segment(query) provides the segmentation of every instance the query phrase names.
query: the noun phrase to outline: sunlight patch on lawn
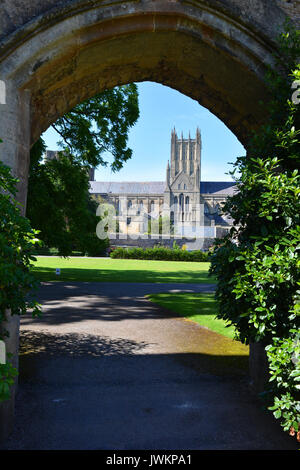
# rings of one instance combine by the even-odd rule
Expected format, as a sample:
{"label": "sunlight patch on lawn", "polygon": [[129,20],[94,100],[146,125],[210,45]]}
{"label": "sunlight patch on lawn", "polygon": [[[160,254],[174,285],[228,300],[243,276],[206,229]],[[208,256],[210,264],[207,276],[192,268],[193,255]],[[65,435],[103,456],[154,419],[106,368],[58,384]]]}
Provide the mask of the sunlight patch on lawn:
{"label": "sunlight patch on lawn", "polygon": [[235,334],[235,330],[233,326],[227,326],[223,320],[216,318],[217,308],[217,304],[213,294],[183,293],[181,294],[163,293],[161,294],[157,294],[149,295],[148,298],[155,303],[169,310],[180,314],[187,319],[195,322],[202,326],[222,335],[226,336],[231,339],[234,339]]}

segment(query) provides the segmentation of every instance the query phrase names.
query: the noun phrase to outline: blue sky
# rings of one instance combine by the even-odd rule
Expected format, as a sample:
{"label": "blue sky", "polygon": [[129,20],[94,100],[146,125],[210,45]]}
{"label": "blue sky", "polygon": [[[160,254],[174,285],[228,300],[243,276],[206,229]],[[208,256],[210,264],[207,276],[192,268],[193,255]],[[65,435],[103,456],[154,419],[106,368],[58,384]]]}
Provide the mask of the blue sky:
{"label": "blue sky", "polygon": [[[245,149],[230,130],[220,120],[194,100],[168,87],[152,82],[138,83],[139,93],[140,117],[136,125],[130,130],[129,139],[129,146],[133,151],[132,159],[125,164],[123,169],[116,173],[112,173],[109,167],[105,168],[101,167],[96,170],[96,180],[101,181],[164,181],[167,162],[170,157],[170,145],[171,131],[174,125],[179,137],[182,131],[185,138],[189,131],[194,139],[197,126],[200,128],[202,137],[202,181],[229,181],[233,178],[225,174],[233,168],[227,162],[234,162],[238,156],[245,154]],[[49,150],[56,150],[59,137],[51,127],[43,136]]]}

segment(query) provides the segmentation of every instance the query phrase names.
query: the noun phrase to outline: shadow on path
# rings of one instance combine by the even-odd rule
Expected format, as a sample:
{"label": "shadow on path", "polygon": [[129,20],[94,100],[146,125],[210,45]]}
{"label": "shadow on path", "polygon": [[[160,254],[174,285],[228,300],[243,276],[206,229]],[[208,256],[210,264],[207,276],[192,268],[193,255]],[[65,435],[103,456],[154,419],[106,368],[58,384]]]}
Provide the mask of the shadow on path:
{"label": "shadow on path", "polygon": [[143,297],[147,294],[165,292],[213,292],[216,286],[209,284],[183,284],[177,283],[173,284],[133,283],[86,283],[44,282],[38,294],[38,299],[43,308],[43,315],[41,319],[32,319],[30,313],[21,319],[23,325],[31,326],[40,324],[57,325],[94,320],[114,322],[132,319],[144,320],[171,317],[179,319],[182,315],[165,311],[157,308]]}
{"label": "shadow on path", "polygon": [[82,283],[47,283],[41,288],[40,297],[44,312],[43,318],[37,321],[26,315],[21,321],[20,370],[19,391],[17,395],[15,430],[0,449],[100,449],[123,450],[156,449],[177,450],[258,449],[281,450],[296,449],[296,445],[249,392],[247,373],[247,355],[233,352],[231,340],[167,312],[145,299],[144,294],[163,292],[212,292],[213,286],[188,285],[138,284]]}
{"label": "shadow on path", "polygon": [[208,359],[212,361],[218,359],[213,357],[208,358],[204,355],[187,353],[151,354],[147,353],[148,344],[90,335],[54,335],[46,333],[35,334],[24,330],[21,348],[20,365],[21,369],[20,388],[17,399],[15,431],[2,449],[109,449],[113,450],[166,449],[208,450],[227,449],[295,449],[294,444],[281,430],[271,417],[259,408],[257,401],[250,396],[245,379],[239,376],[218,376],[206,373],[203,365]]}

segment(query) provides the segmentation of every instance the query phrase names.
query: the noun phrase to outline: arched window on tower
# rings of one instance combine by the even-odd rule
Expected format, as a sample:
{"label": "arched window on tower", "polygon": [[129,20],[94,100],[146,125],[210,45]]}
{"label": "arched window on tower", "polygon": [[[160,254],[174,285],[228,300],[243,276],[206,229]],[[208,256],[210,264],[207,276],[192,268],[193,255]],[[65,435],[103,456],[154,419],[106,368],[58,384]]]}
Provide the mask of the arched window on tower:
{"label": "arched window on tower", "polygon": [[116,215],[120,215],[121,213],[121,203],[120,199],[118,199],[116,205]]}
{"label": "arched window on tower", "polygon": [[185,201],[185,211],[188,212],[189,212],[189,196],[186,196]]}
{"label": "arched window on tower", "polygon": [[183,211],[184,209],[184,195],[181,193],[179,197],[179,205],[181,210]]}
{"label": "arched window on tower", "polygon": [[140,200],[138,206],[138,215],[140,215],[143,210],[143,200]]}
{"label": "arched window on tower", "polygon": [[154,212],[155,208],[155,202],[153,199],[150,204],[150,211],[153,212]]}

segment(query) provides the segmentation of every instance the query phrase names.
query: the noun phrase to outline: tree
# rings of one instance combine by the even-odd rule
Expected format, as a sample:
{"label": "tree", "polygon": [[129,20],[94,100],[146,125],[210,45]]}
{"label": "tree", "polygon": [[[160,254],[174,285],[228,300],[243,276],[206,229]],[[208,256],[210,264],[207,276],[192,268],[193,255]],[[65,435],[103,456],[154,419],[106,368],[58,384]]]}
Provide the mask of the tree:
{"label": "tree", "polygon": [[[33,316],[40,315],[40,307],[35,298],[34,291],[38,288],[39,284],[30,270],[32,263],[34,259],[31,254],[32,248],[38,244],[37,232],[31,228],[29,220],[21,215],[20,211],[20,207],[15,198],[17,192],[16,188],[17,180],[11,175],[11,169],[0,162],[0,211],[1,215],[0,222],[0,340],[4,340],[8,333],[3,326],[3,322],[7,321],[7,315],[9,311],[12,315],[20,315],[26,313],[27,310],[32,309]],[[8,360],[5,364],[0,364],[0,402],[10,398],[10,387],[14,382],[14,378],[17,374],[17,370],[12,365]]]}
{"label": "tree", "polygon": [[245,343],[258,342],[264,345],[269,363],[270,384],[265,391],[275,417],[280,419],[282,426],[300,441],[300,411],[299,407],[300,393],[300,352],[299,341],[300,319],[300,275],[299,271],[300,235],[300,106],[292,101],[292,82],[300,79],[300,66],[297,59],[300,55],[300,32],[289,27],[280,37],[279,46],[280,54],[277,58],[277,69],[269,72],[267,79],[272,98],[269,104],[269,120],[252,137],[247,155],[238,159],[232,174],[237,170],[240,174],[237,186],[239,191],[227,200],[223,210],[233,218],[235,226],[227,237],[217,243],[211,258],[211,272],[217,277],[218,283],[216,292],[219,308],[218,316],[236,327],[238,339]]}
{"label": "tree", "polygon": [[98,221],[96,214],[96,202],[92,201],[89,194],[89,186],[87,168],[76,162],[72,162],[68,154],[61,153],[58,159],[49,161],[44,164],[35,164],[31,169],[29,180],[29,185],[27,215],[32,225],[40,230],[40,237],[47,247],[57,247],[61,256],[68,256],[75,250],[91,256],[102,255],[108,243],[98,239],[95,232]]}
{"label": "tree", "polygon": [[138,98],[138,92],[136,84],[129,84],[105,91],[78,105],[59,119],[53,124],[53,128],[58,132],[62,139],[59,144],[64,151],[68,147],[73,160],[95,167],[108,164],[103,157],[104,152],[108,152],[113,156],[114,160],[111,165],[112,171],[117,171],[121,169],[123,165],[132,155],[132,150],[127,147],[128,134],[129,130],[137,121],[139,117]]}
{"label": "tree", "polygon": [[45,150],[45,143],[41,137],[32,147],[30,165],[28,195],[27,214],[33,226],[40,230],[40,237],[47,246],[58,248],[60,255],[66,256],[71,254],[72,250],[77,250],[92,256],[101,255],[107,246],[107,241],[101,241],[96,236],[96,228],[98,221],[96,214],[96,202],[91,200],[89,193],[88,170],[90,166],[107,165],[103,157],[104,152],[110,152],[114,158],[111,167],[113,171],[119,170],[122,166],[132,155],[132,150],[127,147],[128,134],[130,127],[134,125],[139,116],[137,87],[134,83],[106,91],[85,102],[80,104],[52,125],[62,138],[60,145],[62,150],[57,159],[42,163],[42,157]]}
{"label": "tree", "polygon": [[[170,233],[170,235],[174,235],[174,225],[171,220],[169,216],[164,216],[160,214],[158,218],[159,219],[151,218],[148,221],[148,234],[166,234]],[[166,231],[166,233],[163,232]]]}

